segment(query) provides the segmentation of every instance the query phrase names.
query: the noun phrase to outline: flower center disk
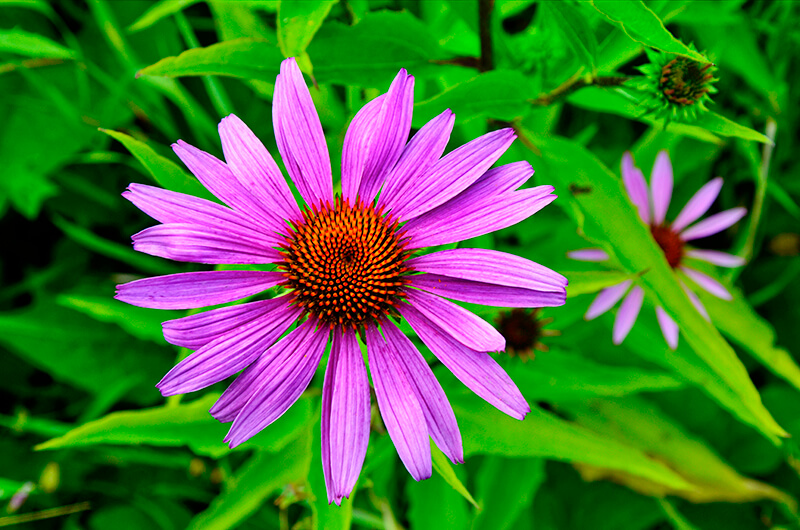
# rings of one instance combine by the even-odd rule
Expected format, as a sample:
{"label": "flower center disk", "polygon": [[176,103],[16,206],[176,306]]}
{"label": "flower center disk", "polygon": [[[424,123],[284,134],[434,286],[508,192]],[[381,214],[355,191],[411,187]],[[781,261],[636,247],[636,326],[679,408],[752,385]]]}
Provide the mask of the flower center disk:
{"label": "flower center disk", "polygon": [[332,208],[327,205],[318,210],[304,211],[302,220],[294,224],[286,238],[286,245],[282,253],[286,260],[277,265],[287,279],[283,285],[293,290],[294,302],[302,307],[305,311],[331,326],[338,325],[350,326],[356,329],[368,323],[378,321],[381,317],[396,313],[394,309],[404,295],[403,286],[408,283],[407,275],[411,270],[404,264],[410,253],[404,249],[407,242],[397,231],[398,223],[373,207],[357,202],[354,206],[337,197]]}
{"label": "flower center disk", "polygon": [[669,226],[662,225],[660,226],[651,226],[651,232],[655,240],[663,251],[669,264],[672,268],[676,268],[681,262],[684,252],[684,243],[677,232],[673,231]]}

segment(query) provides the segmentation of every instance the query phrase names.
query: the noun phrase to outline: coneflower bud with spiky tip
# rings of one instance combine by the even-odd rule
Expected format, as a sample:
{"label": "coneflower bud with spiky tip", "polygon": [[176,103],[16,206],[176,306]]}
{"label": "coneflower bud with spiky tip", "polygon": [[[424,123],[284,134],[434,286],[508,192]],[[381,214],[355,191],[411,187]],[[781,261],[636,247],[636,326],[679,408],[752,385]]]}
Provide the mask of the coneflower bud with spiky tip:
{"label": "coneflower bud with spiky tip", "polygon": [[710,95],[717,92],[713,84],[719,79],[715,78],[716,66],[712,63],[702,63],[686,57],[646,50],[650,63],[638,68],[646,77],[637,83],[637,87],[647,92],[648,97],[641,103],[658,118],[663,118],[667,121],[690,122],[696,120],[699,115],[708,111],[707,104],[711,103]]}

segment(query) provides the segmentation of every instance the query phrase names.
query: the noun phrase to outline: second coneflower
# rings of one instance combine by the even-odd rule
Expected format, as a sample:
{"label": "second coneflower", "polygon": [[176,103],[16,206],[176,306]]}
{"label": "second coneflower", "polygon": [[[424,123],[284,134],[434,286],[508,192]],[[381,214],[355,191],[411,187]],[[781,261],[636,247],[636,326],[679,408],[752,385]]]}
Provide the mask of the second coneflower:
{"label": "second coneflower", "polygon": [[[664,257],[672,269],[687,277],[700,287],[715,296],[728,300],[732,297],[725,287],[709,276],[689,266],[691,259],[703,261],[722,267],[740,267],[746,262],[741,257],[718,251],[689,248],[688,244],[693,241],[716,234],[732,226],[746,214],[746,209],[740,207],[721,212],[695,223],[702,216],[706,213],[717,197],[723,184],[722,178],[715,178],[702,187],[687,203],[672,223],[666,222],[666,215],[671,201],[673,186],[673,174],[670,160],[666,150],[658,154],[652,173],[649,188],[642,173],[634,164],[631,153],[625,152],[622,162],[622,177],[627,194],[637,209],[640,217],[650,228],[652,236],[664,253]],[[644,291],[630,279],[601,291],[587,310],[586,319],[591,320],[605,313],[624,297],[615,319],[612,336],[614,344],[621,344],[636,321],[644,299]],[[678,346],[679,327],[661,306],[655,306],[657,320],[667,343],[673,350]],[[572,252],[568,255],[575,260],[602,262],[610,259],[603,249],[585,249]],[[680,278],[679,282],[698,311],[708,320],[708,313],[696,295]]]}

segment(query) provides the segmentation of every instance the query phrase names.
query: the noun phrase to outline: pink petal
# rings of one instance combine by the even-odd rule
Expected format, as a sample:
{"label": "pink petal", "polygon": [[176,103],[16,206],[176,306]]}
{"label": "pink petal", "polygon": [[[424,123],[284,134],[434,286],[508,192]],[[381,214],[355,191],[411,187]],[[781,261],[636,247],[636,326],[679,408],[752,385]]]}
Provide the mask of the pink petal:
{"label": "pink petal", "polygon": [[253,295],[275,286],[284,281],[283,273],[262,271],[205,271],[197,272],[181,273],[138,280],[117,286],[115,298],[135,306],[162,309],[190,309],[226,303]]}
{"label": "pink petal", "polygon": [[591,248],[589,249],[584,249],[568,252],[567,255],[570,259],[589,262],[601,262],[609,260],[609,256],[603,249],[595,248]]}
{"label": "pink petal", "polygon": [[302,324],[311,328],[302,338],[290,339],[303,334],[290,334],[262,355],[258,362],[247,369],[260,372],[248,386],[249,398],[236,417],[224,441],[228,442],[231,448],[238,446],[272,423],[286,412],[297,400],[307,387],[313,377],[326,346],[329,333],[327,327],[315,330],[317,323],[311,319]]}
{"label": "pink petal", "polygon": [[427,363],[414,345],[392,322],[387,320],[381,324],[386,340],[386,347],[392,352],[402,369],[407,380],[411,385],[424,414],[428,431],[434,441],[453,463],[464,463],[461,437],[454,413],[444,392]]}
{"label": "pink petal", "polygon": [[415,394],[413,385],[408,379],[395,350],[389,346],[374,326],[367,326],[366,335],[370,369],[381,416],[400,457],[409,472],[415,480],[424,480],[432,475],[432,463],[428,438],[429,434],[424,414]]}
{"label": "pink petal", "polygon": [[347,129],[342,150],[342,166],[341,177],[342,197],[351,204],[355,203],[363,174],[366,167],[372,135],[376,122],[379,118],[387,95],[383,94],[365,104],[356,114]]}
{"label": "pink petal", "polygon": [[433,322],[455,339],[469,348],[479,351],[499,351],[505,349],[505,338],[492,326],[479,317],[459,306],[440,297],[421,291],[407,291],[407,301],[427,318]]}
{"label": "pink petal", "polygon": [[276,81],[273,102],[273,123],[278,147],[287,170],[299,192],[309,205],[316,206],[333,203],[332,177],[329,154],[322,127],[307,86],[294,58],[288,58],[281,63],[281,72]]}
{"label": "pink petal", "polygon": [[720,283],[716,280],[705,274],[688,267],[683,266],[679,268],[699,286],[711,294],[725,300],[732,300],[732,296],[728,290]]}
{"label": "pink petal", "polygon": [[176,395],[200,390],[225,379],[249,366],[281,336],[297,319],[301,313],[299,309],[288,305],[284,301],[282,306],[273,311],[260,316],[243,325],[217,337],[175,366],[156,386],[164,396]]}
{"label": "pink petal", "polygon": [[683,231],[680,235],[682,240],[689,241],[710,236],[726,229],[733,225],[745,216],[747,212],[746,208],[738,207],[715,214],[697,223]]}
{"label": "pink petal", "polygon": [[676,218],[671,227],[674,231],[679,232],[706,213],[717,197],[723,184],[723,178],[717,177],[706,184],[697,191],[687,203]]}
{"label": "pink petal", "polygon": [[641,218],[645,224],[650,224],[650,215],[649,196],[647,184],[642,173],[634,164],[632,156],[630,152],[625,152],[623,156],[621,169],[624,186],[631,201],[636,207]]}
{"label": "pink petal", "polygon": [[613,342],[617,345],[621,344],[633,326],[637,318],[643,302],[644,292],[642,288],[638,286],[634,286],[621,305],[617,313],[613,328]]}
{"label": "pink petal", "polygon": [[671,200],[673,187],[673,173],[671,163],[667,151],[663,150],[658,153],[651,177],[651,192],[653,207],[653,223],[657,226],[664,224],[668,208]]}
{"label": "pink petal", "polygon": [[329,504],[334,501],[339,506],[343,497],[349,497],[355,485],[364,462],[368,445],[370,426],[370,387],[365,366],[355,333],[349,328],[343,331],[338,328],[333,331],[333,341],[323,386],[321,424],[321,442],[323,469],[325,477]]}
{"label": "pink petal", "polygon": [[657,319],[663,335],[670,349],[674,350],[678,347],[679,333],[679,329],[677,324],[660,306],[656,306],[655,311],[656,311]]}
{"label": "pink petal", "polygon": [[625,294],[632,283],[629,279],[619,284],[603,289],[594,300],[590,306],[584,318],[587,320],[591,320],[603,314],[612,308]]}
{"label": "pink petal", "polygon": [[241,119],[232,114],[222,119],[218,127],[224,153],[228,166],[244,188],[250,190],[278,219],[295,220],[300,218],[300,211],[285,179],[274,160],[262,143]]}
{"label": "pink petal", "polygon": [[718,266],[733,268],[743,266],[747,261],[743,258],[738,256],[723,252],[711,250],[707,250],[693,249],[686,252],[686,256],[696,259],[708,262]]}
{"label": "pink petal", "polygon": [[679,282],[690,300],[700,314],[708,321],[711,321],[707,311],[702,303],[694,292],[689,289],[684,282],[679,279]]}
{"label": "pink petal", "polygon": [[402,305],[399,309],[401,314],[417,333],[423,342],[456,377],[476,394],[501,411],[516,419],[522,420],[531,409],[511,379],[489,354],[472,350],[454,339],[434,322],[409,305]]}
{"label": "pink petal", "polygon": [[465,302],[498,307],[552,307],[564,305],[566,298],[566,291],[557,292],[533,290],[501,286],[480,282],[465,280],[430,274],[412,275],[410,285],[439,296]]}
{"label": "pink petal", "polygon": [[449,109],[430,121],[418,131],[404,149],[397,163],[387,176],[377,204],[379,208],[383,207],[394,211],[401,202],[405,200],[410,193],[415,193],[421,183],[426,172],[439,158],[447,145],[453,126],[455,117]]}

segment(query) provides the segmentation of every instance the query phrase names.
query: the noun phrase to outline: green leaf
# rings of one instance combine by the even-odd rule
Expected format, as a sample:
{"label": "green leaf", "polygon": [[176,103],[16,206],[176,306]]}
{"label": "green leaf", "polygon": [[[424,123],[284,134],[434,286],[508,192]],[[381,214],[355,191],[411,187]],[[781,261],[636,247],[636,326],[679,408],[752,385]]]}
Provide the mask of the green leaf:
{"label": "green leaf", "polygon": [[57,304],[76,310],[102,322],[108,322],[116,324],[133,336],[145,340],[150,340],[159,344],[164,344],[161,322],[168,320],[185,316],[185,312],[179,311],[167,311],[136,307],[124,303],[107,296],[77,295],[61,294],[56,297]]}
{"label": "green leaf", "polygon": [[467,122],[473,119],[485,117],[508,121],[524,116],[530,108],[528,101],[530,95],[529,84],[525,76],[516,70],[493,70],[479,75],[469,80],[457,84],[429,99],[419,102],[414,106],[413,127],[420,127],[448,107],[455,113],[459,123]]}
{"label": "green leaf", "polygon": [[306,428],[278,454],[262,451],[258,451],[238,469],[235,475],[226,481],[226,488],[205,510],[193,518],[188,527],[189,530],[224,530],[236,527],[259,508],[269,496],[282,489],[286,484],[301,482],[308,474],[311,457],[311,432]]}
{"label": "green leaf", "polygon": [[157,153],[148,145],[124,133],[105,129],[99,129],[104,133],[121,142],[144,167],[157,183],[163,187],[170,190],[216,201],[215,197],[193,176],[189,175],[173,162]]}
{"label": "green leaf", "polygon": [[668,374],[642,368],[604,365],[578,355],[565,353],[556,349],[538,355],[526,364],[513,359],[503,363],[505,370],[519,386],[528,401],[552,401],[557,402],[584,399],[599,396],[621,396],[638,392],[672,390],[682,387],[684,383]]}
{"label": "green leaf", "polygon": [[581,462],[623,471],[679,490],[689,487],[688,483],[666,466],[634,448],[599,435],[535,407],[522,422],[510,418],[474,396],[466,394],[452,397],[451,402],[459,422],[464,442],[465,454],[485,454],[515,457],[539,457],[569,462]]}
{"label": "green leaf", "polygon": [[305,0],[301,2],[283,1],[279,4],[277,20],[277,35],[281,51],[285,57],[296,57],[304,54],[308,46],[317,32],[333,6],[339,0]]}
{"label": "green leaf", "polygon": [[581,62],[588,67],[593,74],[596,70],[598,44],[593,31],[582,12],[569,2],[543,2],[541,6],[554,22],[563,37],[563,41],[571,48]]}
{"label": "green leaf", "polygon": [[147,28],[164,18],[169,16],[199,2],[201,0],[161,0],[154,4],[132,24],[126,29],[130,34]]}
{"label": "green leaf", "polygon": [[[437,473],[429,479],[418,482],[411,480],[406,481],[404,490],[409,506],[405,513],[411,528],[415,530],[441,530],[445,528],[468,528],[472,510],[467,501],[457,492]],[[355,518],[359,512],[355,512],[353,522],[369,528],[392,528],[391,522],[386,519],[378,518],[372,525]],[[458,470],[464,477],[465,467],[461,465]]]}
{"label": "green leaf", "polygon": [[250,38],[241,38],[211,45],[206,47],[189,49],[176,56],[165,58],[139,71],[136,77],[144,75],[173,77],[218,75],[273,82],[280,71],[280,64],[283,58],[279,48],[275,44],[262,39]]}
{"label": "green leaf", "polygon": [[534,458],[505,458],[497,456],[486,456],[476,477],[477,494],[483,509],[476,517],[473,527],[474,530],[504,530],[516,528],[514,524],[521,512],[530,506],[536,492],[545,479],[544,459]]}
{"label": "green leaf", "polygon": [[602,289],[616,285],[624,281],[632,279],[632,275],[619,271],[609,271],[597,270],[595,271],[568,271],[570,272],[559,271],[570,280],[567,289],[567,296],[572,297],[584,294],[596,293]]}
{"label": "green leaf", "polygon": [[10,30],[0,30],[0,52],[6,52],[18,54],[30,57],[47,58],[71,59],[75,57],[74,51],[43,36],[17,29]]}
{"label": "green leaf", "polygon": [[[556,186],[567,189],[571,185],[591,188],[592,192],[569,196],[585,215],[584,231],[591,238],[611,245],[622,266],[632,272],[644,271],[638,283],[645,289],[648,299],[662,306],[681,327],[681,337],[738,398],[738,404],[731,410],[743,421],[750,423],[775,443],[779,443],[777,436],[784,436],[785,432],[775,421],[765,408],[745,368],[732,349],[713,326],[700,316],[681,287],[677,277],[666,261],[663,253],[653,239],[648,228],[643,224],[623,189],[620,180],[583,147],[564,139],[537,137],[534,142],[541,150],[544,158],[536,164],[543,164],[557,182]],[[518,128],[520,134],[530,134]]]}
{"label": "green leaf", "polygon": [[768,137],[761,133],[750,128],[736,123],[721,115],[714,112],[707,112],[699,115],[694,124],[695,125],[725,137],[736,137],[762,143],[773,143]]}
{"label": "green leaf", "polygon": [[[208,394],[191,403],[130,411],[115,412],[97,420],[79,426],[62,436],[37,445],[35,450],[47,450],[103,444],[124,445],[150,445],[162,447],[172,447],[187,446],[197,454],[218,458],[232,450],[222,441],[229,426],[219,422],[207,412],[220,394]],[[257,448],[272,452],[281,451],[295,439],[311,419],[311,407],[308,399],[300,399],[281,418],[235,450]]]}
{"label": "green leaf", "polygon": [[307,52],[314,65],[314,75],[318,81],[378,88],[386,87],[402,67],[417,77],[441,74],[441,68],[432,64],[436,59],[445,59],[445,53],[422,22],[406,11],[395,12],[382,11],[367,13],[357,25],[349,26],[334,22],[323,26],[308,47]]}
{"label": "green leaf", "polygon": [[752,309],[738,289],[728,289],[734,296],[733,301],[725,301],[711,295],[702,290],[697,290],[703,304],[707,309],[712,320],[722,333],[744,349],[775,374],[783,378],[800,391],[800,368],[788,351],[775,345],[776,336],[773,327]]}
{"label": "green leaf", "polygon": [[466,488],[456,475],[449,460],[435,444],[431,442],[431,449],[433,469],[457,492],[465,498],[469,502],[480,510],[480,507]]}
{"label": "green leaf", "polygon": [[652,47],[665,52],[681,55],[703,63],[709,63],[708,59],[701,54],[687,46],[677,39],[668,31],[659,17],[640,0],[628,0],[624,1],[612,0],[591,0],[592,5],[613,24],[619,27],[632,39],[640,44]]}

